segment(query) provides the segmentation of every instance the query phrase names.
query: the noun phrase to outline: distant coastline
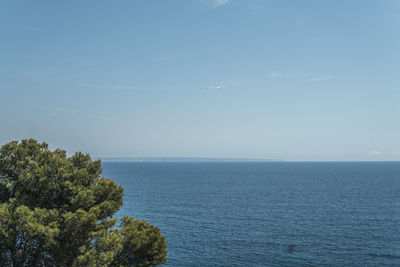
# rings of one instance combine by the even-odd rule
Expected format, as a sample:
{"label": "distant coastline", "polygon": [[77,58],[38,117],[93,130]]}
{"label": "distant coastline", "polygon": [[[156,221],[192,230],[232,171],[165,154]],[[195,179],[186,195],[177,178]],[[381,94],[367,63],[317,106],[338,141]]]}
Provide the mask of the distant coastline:
{"label": "distant coastline", "polygon": [[392,160],[394,161],[384,160],[363,160],[349,160],[345,161],[341,160],[295,160],[273,159],[266,159],[244,158],[224,158],[190,157],[94,157],[94,159],[103,161],[104,162],[164,162],[168,163],[169,162],[173,163],[174,162],[178,163],[180,162],[185,163],[185,162],[189,163],[193,162],[194,163],[198,162],[199,163],[210,163],[214,162],[218,163],[229,162],[265,162],[283,162],[290,163],[288,162],[297,163],[375,163],[373,162],[381,163],[385,162],[390,163],[400,163],[400,161]]}
{"label": "distant coastline", "polygon": [[235,158],[213,158],[191,157],[186,158],[180,157],[97,157],[96,159],[103,161],[115,161],[138,162],[282,162],[285,160],[275,159],[257,159]]}

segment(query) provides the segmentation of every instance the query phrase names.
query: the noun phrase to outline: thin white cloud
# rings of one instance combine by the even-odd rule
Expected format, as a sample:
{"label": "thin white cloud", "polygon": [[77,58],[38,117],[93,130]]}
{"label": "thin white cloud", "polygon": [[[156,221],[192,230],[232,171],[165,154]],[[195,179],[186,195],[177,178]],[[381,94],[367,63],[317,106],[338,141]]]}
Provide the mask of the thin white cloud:
{"label": "thin white cloud", "polygon": [[29,30],[33,32],[40,32],[41,30],[41,28],[37,27],[30,27]]}
{"label": "thin white cloud", "polygon": [[213,7],[216,8],[224,5],[228,3],[230,0],[213,0]]}
{"label": "thin white cloud", "polygon": [[227,4],[232,0],[193,0],[205,8],[205,10],[210,10],[218,8]]}
{"label": "thin white cloud", "polygon": [[299,19],[295,21],[295,24],[300,26],[308,24],[307,23],[305,20]]}
{"label": "thin white cloud", "polygon": [[247,5],[247,9],[252,12],[261,12],[263,10],[262,6],[254,4],[255,3],[249,3],[251,4]]}
{"label": "thin white cloud", "polygon": [[314,77],[309,79],[309,80],[314,82],[323,81],[331,80],[334,78],[331,76],[321,76],[319,77]]}
{"label": "thin white cloud", "polygon": [[90,89],[109,90],[125,91],[129,91],[138,90],[139,88],[138,86],[121,84],[101,84],[83,83],[78,83],[77,86],[84,88]]}
{"label": "thin white cloud", "polygon": [[281,76],[282,75],[281,71],[272,71],[274,72],[270,73],[270,77],[273,78],[277,78]]}
{"label": "thin white cloud", "polygon": [[382,152],[374,150],[375,151],[372,151],[368,154],[374,156],[378,156],[382,154]]}
{"label": "thin white cloud", "polygon": [[58,116],[70,114],[70,115],[78,113],[79,112],[75,109],[60,107],[55,108],[57,109],[48,112],[49,115],[53,117],[58,117]]}
{"label": "thin white cloud", "polygon": [[171,61],[171,58],[167,56],[159,56],[161,57],[157,57],[152,60],[156,61],[160,61],[162,62]]}
{"label": "thin white cloud", "polygon": [[83,60],[79,62],[80,65],[88,67],[92,67],[96,66],[96,63],[90,61],[84,60]]}

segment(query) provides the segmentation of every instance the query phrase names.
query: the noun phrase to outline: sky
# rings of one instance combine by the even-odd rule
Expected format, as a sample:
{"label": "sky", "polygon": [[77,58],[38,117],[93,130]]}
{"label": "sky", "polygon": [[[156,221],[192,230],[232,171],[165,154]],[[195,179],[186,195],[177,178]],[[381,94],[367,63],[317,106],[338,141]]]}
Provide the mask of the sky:
{"label": "sky", "polygon": [[212,0],[80,1],[36,1],[0,0],[0,144],[32,137],[69,152],[82,151],[97,157],[197,157],[275,159],[302,161],[341,161],[400,160],[400,0]]}

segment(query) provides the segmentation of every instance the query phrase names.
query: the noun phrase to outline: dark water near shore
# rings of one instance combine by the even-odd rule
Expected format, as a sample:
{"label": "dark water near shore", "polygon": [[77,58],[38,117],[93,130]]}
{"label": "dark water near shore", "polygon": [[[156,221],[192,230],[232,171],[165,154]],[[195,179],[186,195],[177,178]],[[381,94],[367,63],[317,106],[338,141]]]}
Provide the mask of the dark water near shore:
{"label": "dark water near shore", "polygon": [[168,252],[168,266],[400,266],[400,163],[299,163],[289,162],[251,163],[163,163],[103,162],[104,176],[112,178],[125,188],[124,205],[119,214],[144,219],[158,226],[166,236]]}

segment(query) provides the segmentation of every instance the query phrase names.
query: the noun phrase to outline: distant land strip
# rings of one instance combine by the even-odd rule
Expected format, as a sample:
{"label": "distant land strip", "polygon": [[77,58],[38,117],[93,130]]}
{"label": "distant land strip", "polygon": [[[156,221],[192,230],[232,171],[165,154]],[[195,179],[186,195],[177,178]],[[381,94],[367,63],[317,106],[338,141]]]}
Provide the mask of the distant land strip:
{"label": "distant land strip", "polygon": [[188,158],[182,157],[98,157],[94,158],[102,161],[117,161],[140,162],[280,162],[285,160],[275,159],[269,159],[235,158],[218,158],[186,157]]}

